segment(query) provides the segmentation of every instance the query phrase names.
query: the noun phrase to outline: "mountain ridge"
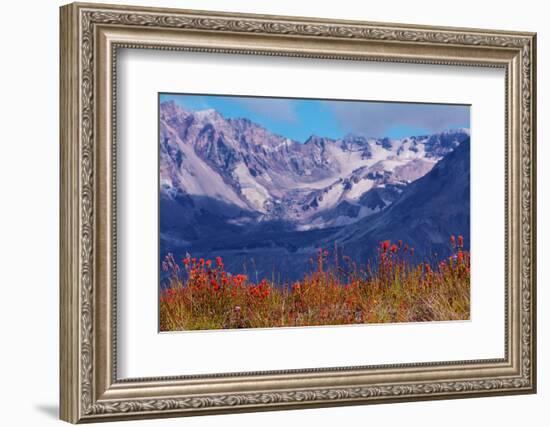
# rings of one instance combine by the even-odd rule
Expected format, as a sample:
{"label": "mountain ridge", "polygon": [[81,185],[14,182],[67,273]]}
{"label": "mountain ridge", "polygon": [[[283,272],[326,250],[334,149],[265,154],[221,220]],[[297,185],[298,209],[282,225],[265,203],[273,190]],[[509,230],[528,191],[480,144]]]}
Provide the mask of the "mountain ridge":
{"label": "mountain ridge", "polygon": [[[464,130],[401,139],[375,138],[348,135],[340,140],[313,135],[303,144],[273,133],[247,119],[226,119],[214,110],[194,112],[185,110],[172,101],[161,103],[161,190],[170,193],[170,189],[176,188],[192,195],[218,196],[243,208],[263,215],[265,220],[286,219],[295,222],[299,228],[331,226],[343,221],[354,221],[375,213],[361,205],[361,197],[372,188],[392,187],[395,191],[385,192],[384,208],[394,201],[390,194],[398,193],[403,187],[427,173],[443,155],[449,152],[470,134]],[[357,217],[327,219],[323,212],[337,208],[343,201],[356,207]],[[201,170],[190,176],[182,169],[194,170],[190,163],[200,166]],[[213,192],[203,188],[199,179],[219,190]],[[174,150],[180,153],[176,158],[170,154]]]}

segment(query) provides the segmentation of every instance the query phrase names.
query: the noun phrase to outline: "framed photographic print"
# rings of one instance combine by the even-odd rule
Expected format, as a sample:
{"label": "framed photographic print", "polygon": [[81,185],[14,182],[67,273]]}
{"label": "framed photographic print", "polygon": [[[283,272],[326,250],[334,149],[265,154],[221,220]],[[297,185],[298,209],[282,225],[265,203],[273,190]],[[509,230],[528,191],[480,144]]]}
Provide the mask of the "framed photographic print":
{"label": "framed photographic print", "polygon": [[536,331],[535,34],[527,33],[89,4],[73,4],[61,7],[61,418],[72,423],[84,422],[527,393],[536,391]]}

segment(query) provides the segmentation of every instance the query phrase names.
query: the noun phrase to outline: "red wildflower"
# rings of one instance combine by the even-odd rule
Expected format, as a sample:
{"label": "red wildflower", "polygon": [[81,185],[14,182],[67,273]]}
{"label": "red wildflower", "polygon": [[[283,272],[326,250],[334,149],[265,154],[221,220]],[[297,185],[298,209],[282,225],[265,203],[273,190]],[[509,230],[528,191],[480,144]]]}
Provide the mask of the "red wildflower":
{"label": "red wildflower", "polygon": [[455,247],[456,245],[456,240],[454,235],[451,235],[450,240],[452,246]]}
{"label": "red wildflower", "polygon": [[212,262],[211,260],[207,260],[206,263],[207,267],[209,267],[210,269]]}
{"label": "red wildflower", "polygon": [[459,263],[462,263],[464,258],[464,255],[462,251],[458,251],[457,255],[457,259]]}
{"label": "red wildflower", "polygon": [[464,236],[460,235],[458,237],[458,245],[461,249],[463,246],[463,237]]}
{"label": "red wildflower", "polygon": [[186,266],[190,265],[189,264],[189,260],[188,258],[184,258],[183,260],[183,264]]}
{"label": "red wildflower", "polygon": [[387,251],[388,250],[390,246],[390,241],[388,240],[386,240],[380,243],[380,247],[383,253]]}
{"label": "red wildflower", "polygon": [[240,285],[244,283],[247,279],[247,276],[243,274],[239,274],[235,276],[234,275],[233,280],[236,285]]}
{"label": "red wildflower", "polygon": [[391,251],[392,253],[396,253],[398,249],[397,246],[398,245],[392,244],[391,247]]}

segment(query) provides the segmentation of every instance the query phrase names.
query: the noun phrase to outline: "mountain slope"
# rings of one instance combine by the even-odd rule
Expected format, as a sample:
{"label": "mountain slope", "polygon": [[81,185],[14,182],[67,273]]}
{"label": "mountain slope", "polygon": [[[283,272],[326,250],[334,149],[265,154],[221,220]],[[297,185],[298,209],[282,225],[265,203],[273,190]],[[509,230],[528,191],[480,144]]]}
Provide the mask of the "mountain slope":
{"label": "mountain slope", "polygon": [[439,162],[430,172],[407,187],[395,203],[379,214],[360,221],[335,233],[331,238],[338,241],[349,253],[358,253],[365,257],[373,251],[366,246],[371,246],[377,242],[388,239],[395,241],[402,239],[415,247],[418,254],[426,255],[436,253],[443,256],[449,253],[449,235],[463,234],[467,246],[470,240],[470,140],[468,139]]}

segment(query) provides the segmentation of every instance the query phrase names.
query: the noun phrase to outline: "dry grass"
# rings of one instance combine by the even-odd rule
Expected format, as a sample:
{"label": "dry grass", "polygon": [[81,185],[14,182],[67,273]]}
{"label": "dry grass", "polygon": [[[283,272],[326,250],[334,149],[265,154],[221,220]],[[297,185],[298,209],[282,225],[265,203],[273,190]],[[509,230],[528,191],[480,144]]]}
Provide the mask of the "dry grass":
{"label": "dry grass", "polygon": [[461,320],[470,319],[470,259],[469,252],[464,251],[461,235],[457,242],[453,236],[451,242],[454,255],[432,267],[428,264],[412,265],[412,250],[399,242],[395,245],[387,241],[380,243],[377,260],[363,269],[351,268],[342,268],[335,263],[329,266],[329,252],[322,250],[318,252],[316,270],[305,275],[303,279],[287,287],[275,286],[265,279],[258,283],[251,283],[245,275],[232,275],[225,271],[222,259],[210,260],[187,258],[178,264],[170,254],[163,263],[163,270],[170,272],[169,287],[160,293],[160,324],[163,331],[246,328],[353,324]]}

